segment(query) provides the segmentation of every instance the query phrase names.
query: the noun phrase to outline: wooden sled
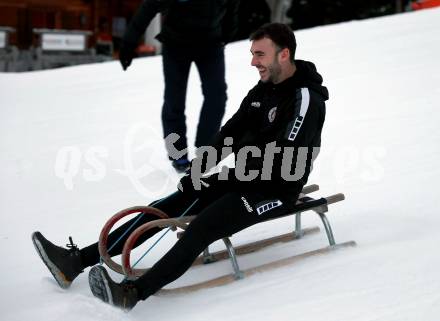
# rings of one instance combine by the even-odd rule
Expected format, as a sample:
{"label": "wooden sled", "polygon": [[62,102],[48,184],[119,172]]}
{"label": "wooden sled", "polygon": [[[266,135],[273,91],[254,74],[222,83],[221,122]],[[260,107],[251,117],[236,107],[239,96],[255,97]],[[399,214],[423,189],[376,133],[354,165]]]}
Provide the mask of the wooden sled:
{"label": "wooden sled", "polygon": [[[278,218],[289,216],[295,214],[295,228],[292,232],[246,244],[234,248],[229,237],[222,238],[227,250],[210,253],[208,247],[195,261],[193,265],[206,264],[229,258],[233,269],[233,273],[202,282],[177,288],[160,290],[157,294],[162,295],[191,292],[201,289],[223,285],[239,280],[257,273],[292,264],[296,262],[315,255],[327,253],[341,248],[357,246],[354,240],[342,243],[336,243],[330,224],[325,214],[328,210],[328,205],[344,200],[345,196],[341,193],[318,199],[311,198],[307,195],[320,189],[318,185],[310,185],[305,187],[299,197],[294,211]],[[101,232],[99,242],[99,251],[103,262],[114,271],[124,275],[129,279],[134,279],[145,273],[149,269],[133,269],[130,262],[131,251],[139,237],[149,229],[158,227],[163,228],[167,227],[176,232],[178,228],[183,230],[177,233],[178,237],[183,233],[189,223],[193,220],[195,216],[190,216],[178,218],[170,218],[164,213],[156,208],[145,206],[139,206],[123,210],[115,214],[105,225]],[[328,246],[244,270],[239,269],[237,256],[254,252],[276,243],[292,241],[320,231],[319,227],[301,228],[301,214],[308,211],[314,212],[320,216],[329,242]],[[107,246],[108,235],[114,224],[122,218],[132,213],[147,213],[156,215],[158,219],[144,224],[133,231],[125,242],[122,254],[122,265],[113,261],[108,253]]]}

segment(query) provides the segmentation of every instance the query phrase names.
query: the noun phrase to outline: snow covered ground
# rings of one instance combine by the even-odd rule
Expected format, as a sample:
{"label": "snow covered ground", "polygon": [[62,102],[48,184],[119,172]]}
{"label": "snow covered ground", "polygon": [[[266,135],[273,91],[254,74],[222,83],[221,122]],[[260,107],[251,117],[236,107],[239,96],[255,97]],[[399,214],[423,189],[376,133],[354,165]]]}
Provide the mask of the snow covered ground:
{"label": "snow covered ground", "polygon": [[[128,314],[99,302],[89,291],[86,272],[66,291],[59,289],[33,249],[30,236],[34,230],[39,230],[57,244],[64,245],[70,234],[81,247],[97,240],[100,229],[110,215],[123,208],[147,203],[174,190],[178,177],[169,166],[162,144],[160,118],[163,85],[160,57],[138,59],[126,73],[115,62],[20,74],[0,74],[0,249],[1,253],[0,320],[45,320],[83,321],[90,320],[221,320],[432,321],[440,320],[439,230],[440,132],[439,120],[440,74],[440,9],[434,9],[382,18],[323,27],[297,32],[298,58],[314,61],[323,75],[331,94],[323,138],[323,148],[309,182],[321,185],[319,196],[343,191],[348,199],[331,207],[329,214],[337,241],[356,240],[359,247],[312,258],[292,266],[257,275],[231,285],[173,297],[153,297],[139,304]],[[226,53],[229,90],[227,118],[237,109],[242,98],[258,79],[257,71],[250,66],[249,41],[229,45]],[[326,245],[325,235],[321,233],[290,244],[284,244],[241,258],[240,263],[244,268]],[[233,243],[238,244],[288,231],[293,224],[292,218],[255,226],[233,237]],[[189,88],[187,116],[192,142],[201,99],[199,77],[193,68]],[[189,283],[231,272],[229,262],[192,269],[177,284]],[[175,241],[172,234],[142,263],[148,266]],[[319,219],[311,214],[304,216],[305,226],[318,225]]]}

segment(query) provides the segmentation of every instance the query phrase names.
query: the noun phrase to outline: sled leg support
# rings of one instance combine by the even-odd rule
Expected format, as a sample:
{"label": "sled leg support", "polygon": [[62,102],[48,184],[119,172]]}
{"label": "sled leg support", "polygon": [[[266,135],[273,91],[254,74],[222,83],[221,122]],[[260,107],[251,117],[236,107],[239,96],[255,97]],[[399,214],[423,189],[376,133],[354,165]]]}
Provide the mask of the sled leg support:
{"label": "sled leg support", "polygon": [[244,273],[241,271],[240,271],[236,255],[235,256],[235,251],[229,238],[224,238],[223,240],[227,249],[232,265],[234,272],[234,279],[238,280],[244,278]]}

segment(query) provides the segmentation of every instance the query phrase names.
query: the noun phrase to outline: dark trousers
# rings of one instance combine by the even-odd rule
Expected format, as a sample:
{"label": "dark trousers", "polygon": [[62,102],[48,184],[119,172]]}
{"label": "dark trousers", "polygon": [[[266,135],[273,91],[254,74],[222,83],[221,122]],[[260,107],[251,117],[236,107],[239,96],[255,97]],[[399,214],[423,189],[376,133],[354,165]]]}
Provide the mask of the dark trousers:
{"label": "dark trousers", "polygon": [[[219,131],[224,113],[227,98],[225,76],[224,47],[219,45],[204,46],[198,47],[176,47],[163,45],[162,57],[163,61],[163,70],[165,83],[164,102],[162,112],[162,118],[164,138],[173,133],[179,134],[179,138],[173,146],[179,151],[187,148],[185,106],[188,78],[192,62],[194,62],[197,68],[199,73],[204,101],[200,113],[196,136],[195,145],[197,147],[209,145],[215,134]],[[168,153],[172,159],[174,155],[169,148]]]}
{"label": "dark trousers", "polygon": [[[271,203],[277,200],[260,193],[231,191],[225,188],[221,191],[217,190],[215,194],[208,195],[199,199],[196,204],[186,215],[196,215],[195,219],[191,222],[183,235],[169,251],[146,273],[135,281],[141,299],[145,299],[156,292],[167,284],[179,278],[192,264],[199,254],[213,242],[233,234],[247,227],[274,217],[286,214],[292,209],[287,206],[279,206],[263,212],[256,210],[264,208],[264,204]],[[176,192],[164,200],[157,203],[154,207],[159,208],[171,217],[179,217],[196,199],[190,198],[180,192]],[[81,250],[84,267],[94,265],[99,262],[98,244],[95,243]],[[126,230],[134,221],[136,217],[109,234],[108,243],[110,247]],[[160,229],[151,229],[140,238],[135,246],[137,246],[156,233]],[[111,256],[121,254],[124,243],[128,236],[110,251]],[[152,216],[144,215],[132,230],[143,224],[158,218]],[[297,195],[292,195],[296,200]]]}

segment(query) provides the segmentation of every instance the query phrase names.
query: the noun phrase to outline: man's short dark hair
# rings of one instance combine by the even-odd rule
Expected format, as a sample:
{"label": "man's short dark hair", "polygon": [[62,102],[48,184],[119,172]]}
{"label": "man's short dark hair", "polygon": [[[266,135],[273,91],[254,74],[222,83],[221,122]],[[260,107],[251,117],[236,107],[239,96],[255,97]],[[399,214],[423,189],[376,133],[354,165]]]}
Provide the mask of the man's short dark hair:
{"label": "man's short dark hair", "polygon": [[268,38],[281,50],[285,48],[288,48],[290,52],[290,59],[293,64],[294,60],[296,48],[296,40],[293,32],[290,27],[285,24],[279,23],[269,23],[263,25],[250,36],[250,41],[260,40],[264,38]]}

